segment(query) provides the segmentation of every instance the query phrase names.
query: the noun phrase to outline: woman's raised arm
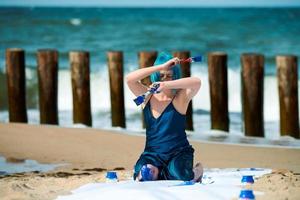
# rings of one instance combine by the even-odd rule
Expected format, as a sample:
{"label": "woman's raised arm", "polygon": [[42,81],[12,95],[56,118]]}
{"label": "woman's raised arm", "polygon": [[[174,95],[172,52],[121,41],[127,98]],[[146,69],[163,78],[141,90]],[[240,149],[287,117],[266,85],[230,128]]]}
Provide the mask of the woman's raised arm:
{"label": "woman's raised arm", "polygon": [[178,63],[177,62],[178,58],[174,58],[170,60],[163,64],[150,67],[148,67],[136,70],[126,75],[126,82],[129,87],[129,88],[133,93],[133,94],[137,96],[147,92],[148,88],[139,81],[157,71],[166,70],[170,69],[173,65]]}

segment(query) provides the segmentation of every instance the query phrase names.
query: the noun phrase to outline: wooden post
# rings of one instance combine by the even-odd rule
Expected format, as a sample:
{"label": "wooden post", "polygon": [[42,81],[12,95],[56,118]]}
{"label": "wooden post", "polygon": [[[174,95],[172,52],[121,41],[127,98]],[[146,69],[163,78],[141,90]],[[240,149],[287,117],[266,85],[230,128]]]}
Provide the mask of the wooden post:
{"label": "wooden post", "polygon": [[91,106],[90,97],[90,85],[89,52],[81,51],[74,51],[69,53],[70,64],[71,68],[72,89],[73,99],[73,123],[80,123],[84,124],[88,126],[92,126]]}
{"label": "wooden post", "polygon": [[209,81],[210,91],[211,113],[211,129],[216,129],[225,131],[229,132],[229,124],[228,101],[228,92],[227,69],[227,54],[222,52],[213,52],[208,54],[208,61]]}
{"label": "wooden post", "polygon": [[297,63],[297,57],[292,55],[288,56],[281,55],[276,57],[277,68],[278,86],[279,91],[280,113],[280,131],[281,135],[289,135],[299,139],[299,122],[298,99],[298,77],[297,72],[298,74]]}
{"label": "wooden post", "polygon": [[39,97],[40,119],[40,124],[58,124],[58,113],[57,96],[58,74],[58,53],[56,50],[46,49],[42,49],[37,51],[37,61],[38,65],[37,70],[38,74],[39,92]]}
{"label": "wooden post", "polygon": [[9,122],[22,122],[27,123],[28,119],[27,120],[26,101],[26,93],[25,60],[24,50],[15,48],[6,50],[6,61],[7,83],[8,96],[9,114]]}
{"label": "wooden post", "polygon": [[[142,51],[144,52],[139,52],[138,54],[139,62],[139,66],[140,68],[144,68],[149,67],[154,65],[155,60],[157,56],[157,51]],[[151,85],[150,77],[147,77],[142,80],[142,83],[147,86]]]}
{"label": "wooden post", "polygon": [[[186,114],[186,130],[190,130],[192,131],[194,130],[193,123],[193,114],[192,101],[190,101]],[[182,78],[189,77],[191,76],[191,64],[189,63],[182,63],[181,66]],[[186,59],[190,57],[190,52],[188,51],[177,51],[173,53],[174,58],[175,57],[177,57],[180,59]]]}
{"label": "wooden post", "polygon": [[120,51],[111,51],[107,53],[108,62],[109,74],[110,83],[111,105],[112,126],[117,126],[125,128],[126,127],[124,99],[123,74],[123,53]]}
{"label": "wooden post", "polygon": [[[157,51],[143,51],[138,53],[139,64],[139,68],[144,68],[149,67],[154,65],[155,60],[157,56]],[[147,77],[140,81],[145,85],[147,86],[151,85],[150,77]],[[146,127],[145,124],[143,112],[142,113],[142,127],[144,128]]]}
{"label": "wooden post", "polygon": [[264,137],[264,131],[263,108],[263,100],[264,66],[264,56],[259,54],[243,54],[241,58],[242,70],[241,74],[242,90],[242,102],[244,130],[246,136],[257,136]]}

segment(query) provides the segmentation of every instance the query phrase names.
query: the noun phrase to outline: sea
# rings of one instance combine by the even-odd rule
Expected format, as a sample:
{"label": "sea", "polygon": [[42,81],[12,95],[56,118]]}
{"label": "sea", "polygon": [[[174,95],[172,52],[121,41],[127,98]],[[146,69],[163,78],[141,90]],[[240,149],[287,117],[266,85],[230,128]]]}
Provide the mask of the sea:
{"label": "sea", "polygon": [[[193,63],[191,67],[192,76],[199,77],[202,81],[202,87],[193,100],[193,108],[194,128],[196,133],[210,133],[210,102],[208,78],[207,57],[208,52],[221,51],[228,53],[228,75],[230,126],[230,134],[243,135],[241,96],[241,69],[240,58],[241,54],[252,52],[265,55],[264,77],[264,118],[265,138],[270,139],[279,139],[279,100],[276,73],[275,56],[281,54],[291,54],[299,56],[300,50],[300,8],[107,8],[53,7],[0,7],[0,122],[8,122],[8,108],[5,69],[5,52],[7,48],[21,48],[25,50],[26,60],[26,79],[28,118],[30,124],[39,124],[38,93],[36,52],[40,49],[55,49],[59,51],[58,96],[59,126],[75,126],[72,121],[72,100],[70,70],[68,52],[75,50],[84,50],[90,52],[91,86],[91,96],[93,127],[98,128],[111,129],[110,99],[109,82],[106,52],[117,50],[124,52],[124,75],[138,68],[138,51],[174,52],[173,51],[189,50],[193,56],[203,55],[204,59],[202,63]],[[133,131],[143,131],[141,119],[141,108],[137,107],[133,101],[134,96],[124,83],[125,98],[126,130]]]}

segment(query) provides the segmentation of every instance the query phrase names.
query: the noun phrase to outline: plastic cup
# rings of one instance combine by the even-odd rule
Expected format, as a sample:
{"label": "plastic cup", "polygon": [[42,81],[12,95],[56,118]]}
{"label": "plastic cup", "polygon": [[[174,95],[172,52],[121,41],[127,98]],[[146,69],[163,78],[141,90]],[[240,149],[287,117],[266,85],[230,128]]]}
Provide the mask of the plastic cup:
{"label": "plastic cup", "polygon": [[106,182],[117,182],[118,181],[117,174],[116,172],[112,171],[108,171],[106,175]]}
{"label": "plastic cup", "polygon": [[241,190],[239,197],[239,200],[255,200],[255,197],[252,190]]}
{"label": "plastic cup", "polygon": [[244,175],[241,180],[241,183],[246,184],[253,184],[254,182],[253,176],[251,175]]}

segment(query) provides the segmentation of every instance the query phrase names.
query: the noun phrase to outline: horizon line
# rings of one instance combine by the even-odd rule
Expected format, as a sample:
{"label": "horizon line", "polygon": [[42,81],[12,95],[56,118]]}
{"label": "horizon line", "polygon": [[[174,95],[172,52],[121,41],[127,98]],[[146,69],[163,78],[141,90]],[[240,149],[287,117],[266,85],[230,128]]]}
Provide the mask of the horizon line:
{"label": "horizon line", "polygon": [[126,6],[100,5],[1,5],[0,3],[0,8],[6,7],[15,8],[23,7],[26,8],[81,8],[79,7],[86,8],[300,8],[300,5],[244,5],[246,6],[240,5],[221,5],[223,6],[215,5],[217,6],[211,5],[207,5],[203,6],[199,5],[191,6],[192,5],[187,6],[179,5],[166,6],[160,5],[154,6],[156,5],[151,6],[133,5]]}

